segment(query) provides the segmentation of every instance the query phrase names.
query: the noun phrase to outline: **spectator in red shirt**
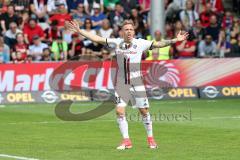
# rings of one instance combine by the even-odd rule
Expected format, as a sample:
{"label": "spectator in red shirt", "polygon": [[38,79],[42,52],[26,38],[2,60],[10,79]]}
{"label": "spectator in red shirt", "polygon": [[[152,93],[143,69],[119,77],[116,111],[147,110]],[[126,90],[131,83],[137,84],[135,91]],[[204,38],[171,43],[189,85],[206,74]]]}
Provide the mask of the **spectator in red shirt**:
{"label": "spectator in red shirt", "polygon": [[[16,36],[17,43],[15,44],[14,49],[14,53],[18,53],[19,56],[16,56],[15,54],[16,59],[17,57],[19,58],[14,60],[13,58],[14,62],[15,60],[20,61],[18,60],[23,61],[25,61],[27,58],[28,52],[29,54],[28,46],[24,41],[24,35],[22,33],[18,33]],[[14,57],[13,55],[12,57]]]}
{"label": "spectator in red shirt", "polygon": [[225,13],[225,17],[224,15],[222,22],[222,26],[225,30],[226,29],[230,30],[232,28],[233,24],[233,22],[234,18],[232,14],[228,9]]}
{"label": "spectator in red shirt", "polygon": [[204,11],[200,14],[200,18],[202,26],[205,28],[209,26],[210,24],[210,18],[212,15],[216,15],[216,13],[212,11],[212,7],[211,3],[206,3]]}
{"label": "spectator in red shirt", "polygon": [[25,26],[23,30],[24,36],[25,36],[25,40],[27,43],[28,44],[32,44],[33,42],[33,37],[37,35],[38,36],[41,38],[42,41],[44,38],[44,32],[42,28],[38,25],[36,19],[30,19],[28,25]]}
{"label": "spectator in red shirt", "polygon": [[69,44],[69,48],[70,48],[69,52],[68,59],[73,60],[79,60],[79,59],[84,52],[85,50],[83,42],[81,37],[77,34],[73,34],[72,37],[72,43]]}
{"label": "spectator in red shirt", "polygon": [[66,9],[64,4],[62,3],[58,5],[57,13],[56,13],[52,15],[54,16],[50,17],[49,21],[50,25],[53,21],[58,21],[58,26],[60,29],[64,27],[65,23],[65,21],[70,20],[73,18],[69,15],[71,14],[68,14],[67,9]]}
{"label": "spectator in red shirt", "polygon": [[184,41],[180,42],[178,42],[175,44],[178,55],[177,54],[178,58],[193,58],[195,57],[196,47],[196,43],[194,39],[193,34],[190,34],[188,39]]}

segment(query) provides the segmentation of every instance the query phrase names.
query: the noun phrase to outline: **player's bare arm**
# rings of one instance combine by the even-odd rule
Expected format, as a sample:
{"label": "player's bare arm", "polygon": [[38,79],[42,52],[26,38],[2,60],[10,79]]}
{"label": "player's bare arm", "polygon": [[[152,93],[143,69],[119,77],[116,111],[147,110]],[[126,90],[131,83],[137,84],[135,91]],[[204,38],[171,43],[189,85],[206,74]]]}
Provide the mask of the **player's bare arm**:
{"label": "player's bare arm", "polygon": [[154,42],[152,48],[162,48],[168,46],[177,42],[186,40],[187,39],[189,34],[187,32],[183,33],[182,32],[181,30],[177,35],[178,36],[174,39],[168,40],[163,40],[159,42]]}
{"label": "player's bare arm", "polygon": [[78,21],[75,20],[67,22],[67,27],[69,31],[76,33],[78,33],[90,40],[94,42],[99,43],[105,45],[106,43],[106,38],[101,37],[97,35],[90,33],[84,30],[80,29],[80,25],[79,25]]}

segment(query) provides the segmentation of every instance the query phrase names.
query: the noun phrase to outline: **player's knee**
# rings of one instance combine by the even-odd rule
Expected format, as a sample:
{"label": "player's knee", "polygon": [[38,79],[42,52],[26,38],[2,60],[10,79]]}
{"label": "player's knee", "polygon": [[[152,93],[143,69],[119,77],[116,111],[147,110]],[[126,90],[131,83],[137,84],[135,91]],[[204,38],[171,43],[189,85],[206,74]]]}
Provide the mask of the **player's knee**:
{"label": "player's knee", "polygon": [[116,113],[118,117],[122,117],[125,116],[125,109],[121,107],[117,107],[116,109]]}
{"label": "player's knee", "polygon": [[140,112],[143,117],[148,115],[149,113],[148,108],[142,108],[138,110],[140,111]]}

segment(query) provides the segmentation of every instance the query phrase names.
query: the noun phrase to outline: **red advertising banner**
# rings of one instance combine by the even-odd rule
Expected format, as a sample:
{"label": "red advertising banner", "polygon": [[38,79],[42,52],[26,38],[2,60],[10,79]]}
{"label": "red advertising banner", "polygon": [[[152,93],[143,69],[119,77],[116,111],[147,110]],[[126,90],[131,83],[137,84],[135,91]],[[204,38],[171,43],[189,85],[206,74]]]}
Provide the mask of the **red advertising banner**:
{"label": "red advertising banner", "polygon": [[[56,85],[60,89],[67,90],[71,90],[71,86],[77,86],[82,88],[99,89],[105,88],[108,89],[112,89],[115,77],[117,72],[117,68],[115,62],[107,62],[55,62],[20,64],[0,64],[0,92],[23,91],[36,91],[51,90],[52,85]],[[159,61],[155,62],[145,61],[142,62],[142,73],[144,76],[146,87],[154,87],[155,81],[160,80],[168,83],[175,87],[188,87],[217,86],[240,86],[240,58],[234,58],[232,59],[195,59],[181,60]]]}

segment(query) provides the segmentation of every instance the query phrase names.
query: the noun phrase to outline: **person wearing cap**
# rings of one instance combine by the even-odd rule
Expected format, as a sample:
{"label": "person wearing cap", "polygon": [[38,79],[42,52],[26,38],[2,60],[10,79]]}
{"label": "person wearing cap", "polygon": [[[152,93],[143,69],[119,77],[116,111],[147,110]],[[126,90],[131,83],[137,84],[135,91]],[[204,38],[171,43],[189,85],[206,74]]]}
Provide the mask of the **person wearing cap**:
{"label": "person wearing cap", "polygon": [[29,55],[31,55],[32,56],[34,61],[40,61],[42,59],[43,51],[44,48],[48,48],[48,45],[44,43],[41,42],[41,38],[37,35],[34,35],[33,38],[33,46],[32,44],[29,48]]}
{"label": "person wearing cap", "polygon": [[96,3],[94,3],[93,6],[94,13],[91,17],[92,22],[93,20],[93,25],[95,30],[99,30],[101,27],[103,20],[107,18],[106,15],[101,12],[100,4]]}
{"label": "person wearing cap", "polygon": [[50,15],[54,14],[58,7],[63,4],[65,9],[67,10],[68,8],[66,0],[48,0],[47,5],[47,10]]}
{"label": "person wearing cap", "polygon": [[84,1],[88,1],[89,7],[88,5],[87,11],[88,9],[87,14],[92,15],[93,15],[93,9],[95,4],[98,4],[100,7],[100,12],[102,12],[103,14],[104,10],[104,0],[86,0]]}

